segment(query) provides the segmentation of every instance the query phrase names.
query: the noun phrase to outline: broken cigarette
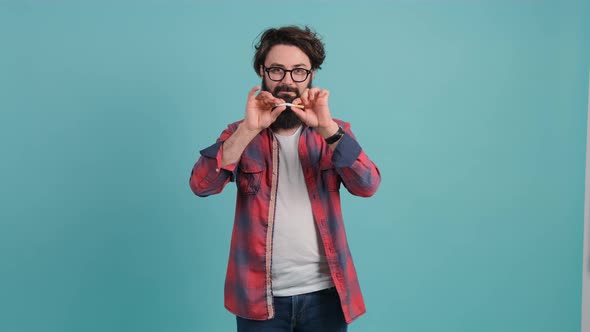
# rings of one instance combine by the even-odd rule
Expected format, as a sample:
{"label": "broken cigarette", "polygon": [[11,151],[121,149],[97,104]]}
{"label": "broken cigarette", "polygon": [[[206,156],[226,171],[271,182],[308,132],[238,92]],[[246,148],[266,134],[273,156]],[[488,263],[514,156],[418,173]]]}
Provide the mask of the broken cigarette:
{"label": "broken cigarette", "polygon": [[288,103],[279,103],[281,104],[276,104],[275,107],[285,106],[294,107],[302,109],[304,109],[304,106],[303,105]]}

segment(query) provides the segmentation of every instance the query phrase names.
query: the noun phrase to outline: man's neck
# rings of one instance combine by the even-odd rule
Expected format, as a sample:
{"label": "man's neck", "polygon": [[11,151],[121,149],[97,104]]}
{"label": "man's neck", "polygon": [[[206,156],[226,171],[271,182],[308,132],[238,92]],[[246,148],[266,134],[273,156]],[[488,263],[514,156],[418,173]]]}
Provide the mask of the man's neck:
{"label": "man's neck", "polygon": [[273,132],[278,135],[283,136],[291,136],[299,129],[300,125],[293,128],[286,129],[280,128],[273,129]]}

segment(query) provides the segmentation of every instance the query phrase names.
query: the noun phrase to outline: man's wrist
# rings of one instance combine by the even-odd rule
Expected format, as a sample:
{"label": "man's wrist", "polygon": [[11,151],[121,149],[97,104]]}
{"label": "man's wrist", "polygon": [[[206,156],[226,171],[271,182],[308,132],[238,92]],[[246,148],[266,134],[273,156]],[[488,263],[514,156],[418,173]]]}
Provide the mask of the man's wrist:
{"label": "man's wrist", "polygon": [[242,122],[238,125],[238,129],[235,131],[239,131],[238,135],[243,137],[244,136],[248,137],[249,138],[253,138],[258,135],[261,131],[262,130],[257,129],[251,130],[253,129],[248,129],[245,123],[246,122]]}
{"label": "man's wrist", "polygon": [[328,126],[323,128],[319,127],[317,129],[318,133],[325,139],[326,139],[332,136],[337,133],[339,129],[339,125],[334,121],[332,121],[332,123]]}

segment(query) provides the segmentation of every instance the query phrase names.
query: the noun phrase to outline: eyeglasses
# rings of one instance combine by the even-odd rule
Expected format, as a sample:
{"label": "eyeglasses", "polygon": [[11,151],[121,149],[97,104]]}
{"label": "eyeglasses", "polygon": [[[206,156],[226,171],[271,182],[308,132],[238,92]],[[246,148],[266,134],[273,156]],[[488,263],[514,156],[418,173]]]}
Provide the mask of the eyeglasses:
{"label": "eyeglasses", "polygon": [[270,67],[268,68],[264,67],[264,70],[267,74],[270,80],[275,81],[280,81],[284,78],[286,73],[289,72],[292,80],[295,82],[300,83],[305,81],[311,72],[312,71],[302,68],[296,68],[291,70],[287,70],[283,68],[279,67]]}

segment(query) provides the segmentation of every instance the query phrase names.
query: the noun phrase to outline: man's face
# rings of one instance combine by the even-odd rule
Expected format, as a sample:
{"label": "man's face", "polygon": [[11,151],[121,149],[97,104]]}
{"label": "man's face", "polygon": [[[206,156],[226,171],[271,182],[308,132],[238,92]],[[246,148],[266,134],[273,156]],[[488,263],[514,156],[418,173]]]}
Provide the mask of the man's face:
{"label": "man's face", "polygon": [[[296,82],[292,79],[291,72],[286,72],[283,78],[279,81],[271,80],[263,68],[260,68],[260,74],[262,78],[262,90],[271,92],[276,97],[284,100],[290,102],[299,97],[306,88],[311,87],[311,83],[315,72],[310,73],[304,81],[300,82]],[[311,64],[307,55],[296,46],[286,45],[275,45],[268,53],[264,63],[265,68],[277,67],[287,70],[299,68],[311,70]],[[270,128],[277,129],[290,129],[299,126],[301,122],[294,112],[288,107],[277,119]],[[297,75],[293,74],[297,79]]]}

